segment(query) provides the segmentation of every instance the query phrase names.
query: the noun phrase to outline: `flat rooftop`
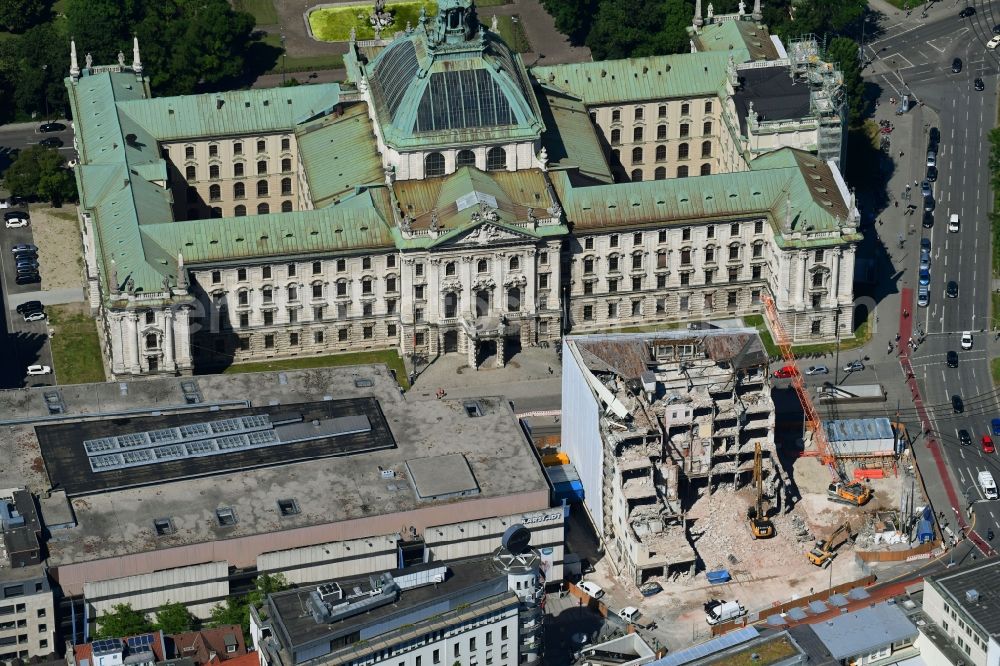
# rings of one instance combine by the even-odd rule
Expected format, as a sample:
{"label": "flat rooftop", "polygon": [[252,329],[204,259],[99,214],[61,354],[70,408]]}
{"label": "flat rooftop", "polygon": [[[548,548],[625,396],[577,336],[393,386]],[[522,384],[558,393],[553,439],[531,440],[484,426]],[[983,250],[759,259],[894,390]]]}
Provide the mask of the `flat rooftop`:
{"label": "flat rooftop", "polygon": [[[507,592],[506,579],[493,566],[489,557],[458,563],[449,563],[447,575],[443,583],[403,590],[396,602],[328,623],[315,621],[307,603],[310,595],[320,584],[302,587],[270,595],[269,607],[274,611],[272,618],[284,631],[290,641],[292,649],[334,634],[341,635],[365,626],[377,624],[387,617],[447,596],[492,579],[499,579],[502,584],[498,585],[502,592]],[[337,581],[346,593],[356,587],[367,589],[371,586],[367,577]],[[408,574],[420,569],[415,567],[407,570],[388,572],[392,574]],[[441,567],[440,562],[423,567]],[[463,598],[464,603],[476,600]],[[442,612],[438,607],[435,614]]]}
{"label": "flat rooftop", "polygon": [[[273,534],[280,545],[280,531],[382,516],[465,501],[519,496],[537,491],[547,496],[548,484],[507,400],[499,397],[477,397],[477,416],[471,416],[466,406],[471,400],[412,400],[404,398],[384,366],[359,366],[286,372],[170,378],[58,388],[69,420],[101,412],[131,412],[122,419],[81,420],[76,428],[90,428],[93,422],[105,434],[146,414],[151,420],[166,419],[169,406],[202,411],[184,418],[202,421],[231,417],[235,410],[207,411],[213,402],[244,399],[254,408],[266,406],[284,414],[297,410],[297,403],[322,402],[331,396],[330,409],[340,400],[376,400],[395,448],[289,462],[124,488],[111,488],[89,495],[69,498],[78,526],[58,530],[47,544],[50,567],[259,534]],[[49,488],[47,464],[32,424],[0,425],[8,436],[0,439],[0,455],[11,464],[0,466],[0,487],[26,486],[38,495]],[[476,495],[420,499],[406,463],[439,456],[456,456],[466,466],[479,491]],[[43,394],[49,388],[0,392],[0,418],[50,416]],[[72,474],[93,475],[80,453],[78,469],[61,468],[59,479],[73,484]],[[202,402],[187,406],[181,383],[194,381]],[[236,524],[220,525],[215,513],[220,508],[232,509]],[[158,536],[153,520],[170,519],[172,534]],[[278,500],[293,500],[298,512],[282,512]],[[150,467],[165,469],[169,462]]]}
{"label": "flat rooftop", "polygon": [[746,132],[746,119],[751,101],[761,122],[802,119],[810,114],[810,86],[806,81],[790,76],[791,69],[789,65],[777,65],[773,66],[739,70],[740,87],[733,96],[742,131]]}
{"label": "flat rooftop", "polygon": [[835,659],[842,660],[858,655],[864,655],[884,646],[914,639],[917,635],[917,628],[895,604],[881,603],[849,613],[843,614],[810,625],[813,630]]}
{"label": "flat rooftop", "polygon": [[[950,572],[926,577],[925,584],[930,583],[940,590],[947,603],[961,609],[967,616],[980,625],[985,632],[992,636],[1000,635],[1000,558],[992,558],[980,563],[976,563],[951,570]],[[973,602],[970,597],[977,598]]]}
{"label": "flat rooftop", "polygon": [[[258,407],[212,412],[189,412],[150,417],[146,416],[39,426],[36,431],[51,487],[65,490],[69,497],[94,494],[116,489],[161,484],[182,479],[337,456],[354,455],[369,451],[395,448],[395,442],[376,400],[370,397]],[[243,432],[235,428],[251,425],[256,428]],[[257,435],[262,441],[251,441]]]}

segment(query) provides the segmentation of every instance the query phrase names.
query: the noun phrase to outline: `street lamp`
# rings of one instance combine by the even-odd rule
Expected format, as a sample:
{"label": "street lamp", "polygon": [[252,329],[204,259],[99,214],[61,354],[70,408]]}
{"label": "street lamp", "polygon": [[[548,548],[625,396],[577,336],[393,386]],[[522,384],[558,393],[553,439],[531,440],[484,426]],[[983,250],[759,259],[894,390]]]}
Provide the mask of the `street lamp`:
{"label": "street lamp", "polygon": [[282,51],[282,86],[286,85],[285,84],[285,77],[286,73],[285,66],[286,53],[285,48],[285,42],[286,38],[284,34],[281,32],[280,39]]}

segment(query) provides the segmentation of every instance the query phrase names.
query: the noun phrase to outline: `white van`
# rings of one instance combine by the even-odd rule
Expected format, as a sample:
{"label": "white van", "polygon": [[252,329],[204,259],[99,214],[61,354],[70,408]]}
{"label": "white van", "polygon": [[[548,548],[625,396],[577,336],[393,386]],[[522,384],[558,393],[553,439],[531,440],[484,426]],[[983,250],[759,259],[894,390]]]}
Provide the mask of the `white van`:
{"label": "white van", "polygon": [[956,213],[952,213],[950,216],[948,226],[948,232],[957,233],[960,229],[960,224],[959,215]]}
{"label": "white van", "polygon": [[982,471],[978,473],[978,481],[984,495],[987,500],[999,499],[996,485],[992,475],[989,471]]}
{"label": "white van", "polygon": [[601,599],[604,595],[603,589],[595,583],[588,581],[582,581],[576,586],[594,599]]}
{"label": "white van", "polygon": [[709,625],[713,625],[739,618],[747,613],[746,609],[737,601],[732,601],[716,600],[714,599],[704,604],[706,620]]}
{"label": "white van", "polygon": [[628,606],[618,611],[618,616],[628,623],[646,629],[652,629],[656,628],[656,622],[649,620],[642,620],[642,615],[638,608],[632,606]]}

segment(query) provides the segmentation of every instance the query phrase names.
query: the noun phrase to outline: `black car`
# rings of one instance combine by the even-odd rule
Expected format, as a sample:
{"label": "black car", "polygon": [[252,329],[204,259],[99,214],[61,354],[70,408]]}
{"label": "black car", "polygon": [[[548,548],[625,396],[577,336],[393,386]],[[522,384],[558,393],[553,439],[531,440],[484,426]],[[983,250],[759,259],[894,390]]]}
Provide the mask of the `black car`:
{"label": "black car", "polygon": [[35,273],[21,274],[16,275],[15,280],[16,284],[21,285],[32,283],[37,283],[41,282],[40,276],[36,271]]}
{"label": "black car", "polygon": [[928,212],[933,212],[936,204],[933,196],[925,196],[924,199],[924,210]]}
{"label": "black car", "polygon": [[932,228],[934,223],[934,217],[933,212],[925,211],[923,215],[922,224],[923,228]]}
{"label": "black car", "polygon": [[927,168],[926,175],[926,180],[929,182],[936,182],[938,175],[938,170],[936,166],[932,166]]}
{"label": "black car", "polygon": [[952,73],[959,73],[962,71],[963,63],[960,58],[955,58],[952,63],[951,68]]}
{"label": "black car", "polygon": [[963,18],[967,18],[973,16],[976,12],[975,7],[968,6],[960,10],[959,17]]}
{"label": "black car", "polygon": [[970,433],[964,429],[960,429],[958,432],[959,441],[961,445],[966,446],[971,445],[972,441]]}
{"label": "black car", "polygon": [[63,142],[60,138],[56,137],[47,137],[39,142],[41,146],[58,148],[63,146]]}
{"label": "black car", "polygon": [[4,213],[4,220],[23,219],[30,219],[28,211],[11,211]]}
{"label": "black car", "polygon": [[1000,24],[999,24],[992,26],[992,33],[995,35],[1000,35]]}
{"label": "black car", "polygon": [[38,311],[42,311],[44,308],[43,304],[37,300],[33,300],[22,303],[15,308],[18,314],[24,314],[28,312]]}
{"label": "black car", "polygon": [[974,81],[974,90],[979,91],[984,91],[985,87],[984,81],[980,78],[976,78]]}
{"label": "black car", "polygon": [[42,133],[60,132],[66,129],[66,125],[56,122],[48,122],[43,124],[39,127],[39,131]]}
{"label": "black car", "polygon": [[956,281],[949,281],[946,286],[946,296],[950,298],[954,298],[958,297],[958,285]]}
{"label": "black car", "polygon": [[929,143],[936,148],[940,140],[940,130],[936,127],[931,127],[929,131]]}
{"label": "black car", "polygon": [[946,360],[947,366],[951,368],[957,368],[958,364],[958,357],[957,352],[953,351],[947,351]]}
{"label": "black car", "polygon": [[31,251],[23,251],[14,254],[15,262],[19,262],[28,260],[33,261],[37,261],[38,256],[37,252]]}
{"label": "black car", "polygon": [[962,413],[964,410],[964,404],[961,396],[957,395],[953,395],[951,399],[954,413]]}

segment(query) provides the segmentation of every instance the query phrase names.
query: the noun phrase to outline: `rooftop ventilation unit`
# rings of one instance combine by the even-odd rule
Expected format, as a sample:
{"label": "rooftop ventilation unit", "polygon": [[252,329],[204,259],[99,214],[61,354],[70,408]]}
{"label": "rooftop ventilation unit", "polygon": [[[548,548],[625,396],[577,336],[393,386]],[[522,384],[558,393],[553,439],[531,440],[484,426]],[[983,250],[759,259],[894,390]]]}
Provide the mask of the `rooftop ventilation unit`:
{"label": "rooftop ventilation unit", "polygon": [[979,600],[979,592],[975,589],[968,589],[965,594],[967,602],[972,603],[977,603]]}

